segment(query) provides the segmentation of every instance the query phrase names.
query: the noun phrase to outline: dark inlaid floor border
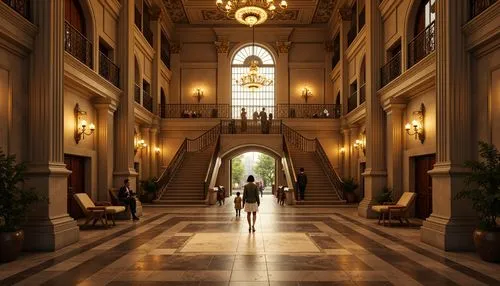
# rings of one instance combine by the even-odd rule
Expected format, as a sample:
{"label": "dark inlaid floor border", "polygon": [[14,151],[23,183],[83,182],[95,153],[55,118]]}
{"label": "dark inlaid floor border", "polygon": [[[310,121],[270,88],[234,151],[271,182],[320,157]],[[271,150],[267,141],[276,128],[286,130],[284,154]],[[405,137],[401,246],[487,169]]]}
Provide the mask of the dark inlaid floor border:
{"label": "dark inlaid floor border", "polygon": [[404,255],[399,253],[343,224],[340,223],[331,218],[323,220],[325,224],[338,232],[357,244],[361,246],[374,255],[411,277],[416,281],[424,285],[458,285],[458,284],[430,268],[428,268],[412,260]]}
{"label": "dark inlaid floor border", "polygon": [[166,213],[163,213],[144,220],[139,224],[135,224],[129,227],[128,227],[87,244],[79,247],[66,253],[53,258],[47,260],[41,263],[26,269],[13,275],[7,277],[0,281],[0,285],[13,285],[38,273],[55,265],[65,261],[77,255],[81,254],[110,240],[117,237],[127,233],[139,227],[142,227],[167,215]]}
{"label": "dark inlaid floor border", "polygon": [[415,245],[416,244],[411,243],[382,231],[374,227],[366,225],[356,220],[341,214],[337,213],[335,215],[358,226],[359,226],[376,234],[390,240],[402,245],[415,252],[424,256],[453,269],[488,285],[499,285],[500,281],[493,278],[452,260]]}

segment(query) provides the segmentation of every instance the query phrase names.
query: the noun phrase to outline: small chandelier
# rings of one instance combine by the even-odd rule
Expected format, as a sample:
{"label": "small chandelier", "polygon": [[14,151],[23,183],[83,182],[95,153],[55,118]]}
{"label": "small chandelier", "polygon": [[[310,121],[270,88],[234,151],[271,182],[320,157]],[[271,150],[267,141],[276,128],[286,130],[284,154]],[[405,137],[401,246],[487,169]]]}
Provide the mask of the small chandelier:
{"label": "small chandelier", "polygon": [[[240,86],[248,88],[253,91],[264,86],[269,86],[273,84],[273,80],[266,77],[258,73],[258,61],[253,58],[250,62],[249,72],[245,75],[235,82]],[[254,41],[254,27],[252,27],[252,56],[256,57],[255,56],[254,49],[255,44]]]}
{"label": "small chandelier", "polygon": [[274,4],[274,0],[216,0],[216,4],[218,9],[226,14],[227,18],[231,19],[235,19],[240,23],[252,27],[256,25],[264,23],[268,18],[272,19],[278,13],[282,13],[288,6],[286,0],[282,0],[278,6],[279,8]]}

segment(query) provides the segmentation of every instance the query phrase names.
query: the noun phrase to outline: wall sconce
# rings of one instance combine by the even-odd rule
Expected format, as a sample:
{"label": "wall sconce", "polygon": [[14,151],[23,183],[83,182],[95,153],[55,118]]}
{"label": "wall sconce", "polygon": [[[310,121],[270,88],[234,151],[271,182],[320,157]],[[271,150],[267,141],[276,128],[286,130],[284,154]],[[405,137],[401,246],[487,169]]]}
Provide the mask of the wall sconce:
{"label": "wall sconce", "polygon": [[345,148],[343,147],[342,146],[339,150],[340,154],[344,154],[345,152]]}
{"label": "wall sconce", "polygon": [[354,148],[358,150],[361,149],[362,149],[362,150],[365,155],[366,147],[366,143],[364,139],[356,139],[354,144],[353,145]]}
{"label": "wall sconce", "polygon": [[136,154],[138,150],[139,150],[143,149],[147,147],[147,145],[143,139],[138,139],[136,142],[135,146],[134,147],[134,154]]}
{"label": "wall sconce", "polygon": [[311,90],[306,87],[304,87],[302,91],[302,97],[304,98],[305,102],[306,103],[307,103],[309,98],[312,97],[312,93]]}
{"label": "wall sconce", "polygon": [[159,147],[155,147],[154,149],[155,153],[159,154],[161,150],[160,149]]}
{"label": "wall sconce", "polygon": [[204,93],[202,89],[198,88],[196,88],[196,89],[193,96],[196,98],[198,103],[200,103],[201,99],[204,97]]}
{"label": "wall sconce", "polygon": [[92,123],[88,124],[86,120],[82,119],[84,118],[82,117],[87,115],[87,111],[83,111],[79,108],[79,104],[77,103],[74,110],[75,124],[75,132],[74,139],[75,139],[77,145],[79,141],[84,139],[85,135],[89,136],[93,134],[95,130],[95,125]]}
{"label": "wall sconce", "polygon": [[408,135],[413,136],[414,136],[415,140],[419,139],[422,144],[423,144],[425,139],[424,124],[425,107],[423,103],[422,103],[420,107],[420,110],[416,111],[413,112],[413,119],[410,123],[406,123],[405,125],[405,129]]}

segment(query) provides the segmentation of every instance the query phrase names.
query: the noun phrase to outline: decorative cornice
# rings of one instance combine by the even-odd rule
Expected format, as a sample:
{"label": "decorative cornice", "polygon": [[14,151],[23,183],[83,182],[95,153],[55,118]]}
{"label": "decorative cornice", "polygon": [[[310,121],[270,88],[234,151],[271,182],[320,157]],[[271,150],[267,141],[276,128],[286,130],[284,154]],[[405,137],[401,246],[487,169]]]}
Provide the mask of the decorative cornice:
{"label": "decorative cornice", "polygon": [[217,51],[217,53],[228,53],[229,49],[229,41],[225,40],[220,40],[222,41],[215,41],[214,44]]}
{"label": "decorative cornice", "polygon": [[0,44],[2,46],[9,49],[13,53],[25,56],[34,49],[34,39],[38,31],[38,27],[29,21],[2,2],[0,5],[0,33],[9,45],[1,43]]}
{"label": "decorative cornice", "polygon": [[392,12],[396,10],[402,0],[383,0],[379,5],[379,9],[383,20],[384,19],[385,20]]}
{"label": "decorative cornice", "polygon": [[288,41],[277,41],[276,44],[277,48],[279,53],[288,53],[291,46],[292,42]]}
{"label": "decorative cornice", "polygon": [[480,14],[469,21],[462,27],[462,30],[466,36],[467,42],[466,40],[467,49],[471,50],[484,43],[496,38],[500,33],[498,21],[492,21],[492,19],[498,19],[500,16],[500,1],[497,1]]}
{"label": "decorative cornice", "polygon": [[339,8],[338,10],[338,14],[341,20],[344,21],[351,21],[352,19],[352,10],[349,8]]}

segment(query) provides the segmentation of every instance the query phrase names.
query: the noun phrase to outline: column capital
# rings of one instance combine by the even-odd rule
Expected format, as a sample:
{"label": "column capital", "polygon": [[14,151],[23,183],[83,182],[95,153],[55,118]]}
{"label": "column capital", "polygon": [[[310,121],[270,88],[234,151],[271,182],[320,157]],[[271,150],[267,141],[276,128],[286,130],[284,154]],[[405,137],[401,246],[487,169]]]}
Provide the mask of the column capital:
{"label": "column capital", "polygon": [[403,101],[400,101],[392,99],[389,99],[383,102],[383,107],[384,111],[388,114],[399,111],[402,112],[403,109],[405,109],[407,104]]}
{"label": "column capital", "polygon": [[181,50],[181,44],[178,42],[171,42],[170,45],[170,50],[172,54],[179,54]]}
{"label": "column capital", "polygon": [[343,21],[351,21],[352,19],[352,10],[349,8],[339,8],[338,11],[339,18]]}
{"label": "column capital", "polygon": [[277,48],[279,53],[288,53],[290,48],[292,44],[292,42],[290,41],[277,41],[276,44]]}
{"label": "column capital", "polygon": [[113,114],[117,109],[117,103],[110,99],[98,99],[100,100],[95,100],[93,105],[94,105],[95,108],[99,110],[105,109],[111,111]]}
{"label": "column capital", "polygon": [[218,39],[218,41],[214,41],[214,44],[218,54],[221,53],[228,53],[229,49],[229,41],[225,39]]}

